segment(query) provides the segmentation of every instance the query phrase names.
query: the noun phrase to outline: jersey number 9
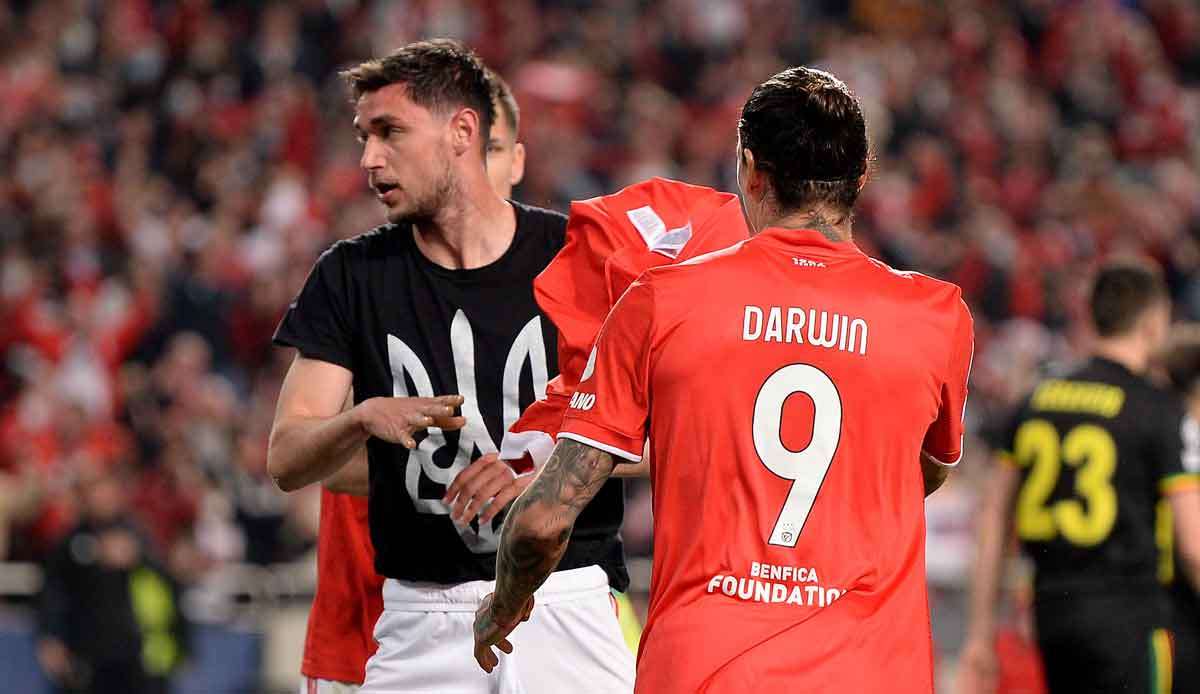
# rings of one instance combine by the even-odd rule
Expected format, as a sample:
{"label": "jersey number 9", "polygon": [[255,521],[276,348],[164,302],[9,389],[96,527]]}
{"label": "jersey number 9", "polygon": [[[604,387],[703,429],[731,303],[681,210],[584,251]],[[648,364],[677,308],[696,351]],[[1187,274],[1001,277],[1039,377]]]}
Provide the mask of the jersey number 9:
{"label": "jersey number 9", "polygon": [[[837,450],[840,438],[842,418],[842,405],[838,391],[829,376],[814,366],[798,363],[786,366],[773,373],[761,386],[755,401],[752,429],[754,445],[758,456],[767,469],[779,477],[793,483],[768,540],[768,544],[794,548]],[[782,442],[781,427],[784,404],[794,393],[805,393],[813,402],[814,418],[810,443],[802,450],[792,451]]]}

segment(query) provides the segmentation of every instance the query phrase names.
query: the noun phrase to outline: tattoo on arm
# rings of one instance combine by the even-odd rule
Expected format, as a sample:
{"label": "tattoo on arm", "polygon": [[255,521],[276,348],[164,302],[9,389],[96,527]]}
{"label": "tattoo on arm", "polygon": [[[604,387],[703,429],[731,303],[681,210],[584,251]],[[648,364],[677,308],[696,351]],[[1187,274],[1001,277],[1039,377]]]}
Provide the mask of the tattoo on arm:
{"label": "tattoo on arm", "polygon": [[515,619],[528,599],[556,567],[564,552],[576,519],[612,474],[614,463],[612,456],[604,451],[571,440],[563,440],[557,444],[549,460],[529,487],[514,503],[507,516],[497,557],[497,584],[493,604],[495,613],[506,619]]}

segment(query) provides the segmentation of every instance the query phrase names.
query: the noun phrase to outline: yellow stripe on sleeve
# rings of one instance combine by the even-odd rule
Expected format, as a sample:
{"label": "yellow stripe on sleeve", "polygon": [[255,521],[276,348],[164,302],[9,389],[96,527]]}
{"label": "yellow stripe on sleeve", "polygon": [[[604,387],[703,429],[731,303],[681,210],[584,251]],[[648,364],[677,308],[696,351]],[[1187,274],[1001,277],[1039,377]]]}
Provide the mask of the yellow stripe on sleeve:
{"label": "yellow stripe on sleeve", "polygon": [[1188,491],[1200,489],[1200,473],[1180,473],[1165,477],[1160,482],[1160,490],[1162,494],[1166,495],[1184,491]]}

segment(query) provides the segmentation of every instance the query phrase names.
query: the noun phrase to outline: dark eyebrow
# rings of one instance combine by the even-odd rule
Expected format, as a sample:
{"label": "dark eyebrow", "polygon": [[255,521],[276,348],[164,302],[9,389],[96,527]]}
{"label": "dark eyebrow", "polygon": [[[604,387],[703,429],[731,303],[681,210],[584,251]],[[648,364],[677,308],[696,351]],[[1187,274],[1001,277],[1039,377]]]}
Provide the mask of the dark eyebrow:
{"label": "dark eyebrow", "polygon": [[405,127],[402,121],[392,116],[384,114],[375,117],[370,120],[365,129],[361,124],[359,119],[355,118],[353,122],[353,127],[357,133],[364,134],[370,130],[376,130],[388,127],[392,127],[401,128]]}
{"label": "dark eyebrow", "polygon": [[374,129],[384,127],[404,127],[404,123],[398,119],[389,115],[384,114],[375,117],[370,120],[367,127]]}

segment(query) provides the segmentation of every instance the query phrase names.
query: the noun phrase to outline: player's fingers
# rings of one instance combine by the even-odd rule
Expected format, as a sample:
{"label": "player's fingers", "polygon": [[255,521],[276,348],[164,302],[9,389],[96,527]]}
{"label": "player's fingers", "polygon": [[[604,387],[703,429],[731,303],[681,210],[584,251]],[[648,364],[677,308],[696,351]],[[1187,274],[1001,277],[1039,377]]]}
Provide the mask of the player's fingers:
{"label": "player's fingers", "polygon": [[446,431],[450,431],[462,429],[466,423],[465,417],[459,416],[434,416],[433,426],[436,426],[441,429]]}
{"label": "player's fingers", "polygon": [[491,486],[490,477],[481,479],[464,488],[457,496],[452,506],[451,514],[454,519],[460,522],[467,522],[470,518],[472,507],[476,513],[490,497],[485,490]]}
{"label": "player's fingers", "polygon": [[423,429],[433,425],[435,421],[433,417],[423,413],[414,413],[409,415],[408,420],[409,425],[416,429]]}
{"label": "player's fingers", "polygon": [[443,396],[419,397],[406,398],[405,401],[420,408],[443,408],[448,407],[452,409],[461,406],[465,401],[463,395],[441,395]]}
{"label": "player's fingers", "polygon": [[502,651],[507,654],[511,654],[513,651],[513,645],[507,638],[503,638],[496,644],[498,648]]}
{"label": "player's fingers", "polygon": [[524,487],[514,483],[505,485],[492,499],[492,501],[480,515],[479,518],[481,524],[485,524],[490,522],[507,506],[520,495]]}
{"label": "player's fingers", "polygon": [[461,494],[474,480],[488,472],[487,466],[472,463],[455,476],[448,488],[443,498],[443,503],[448,503],[457,496]]}
{"label": "player's fingers", "polygon": [[480,667],[487,672],[490,673],[493,667],[488,656],[490,652],[490,648],[485,645],[476,644],[474,651],[475,658]]}
{"label": "player's fingers", "polygon": [[489,474],[493,473],[493,454],[486,454],[469,465],[456,476],[449,486],[443,498],[443,503],[448,503],[457,496],[475,485],[476,481]]}
{"label": "player's fingers", "polygon": [[470,518],[473,513],[479,513],[487,502],[508,486],[512,478],[512,473],[499,466],[490,466],[489,470],[477,477],[465,487],[458,497],[458,519],[464,522]]}

